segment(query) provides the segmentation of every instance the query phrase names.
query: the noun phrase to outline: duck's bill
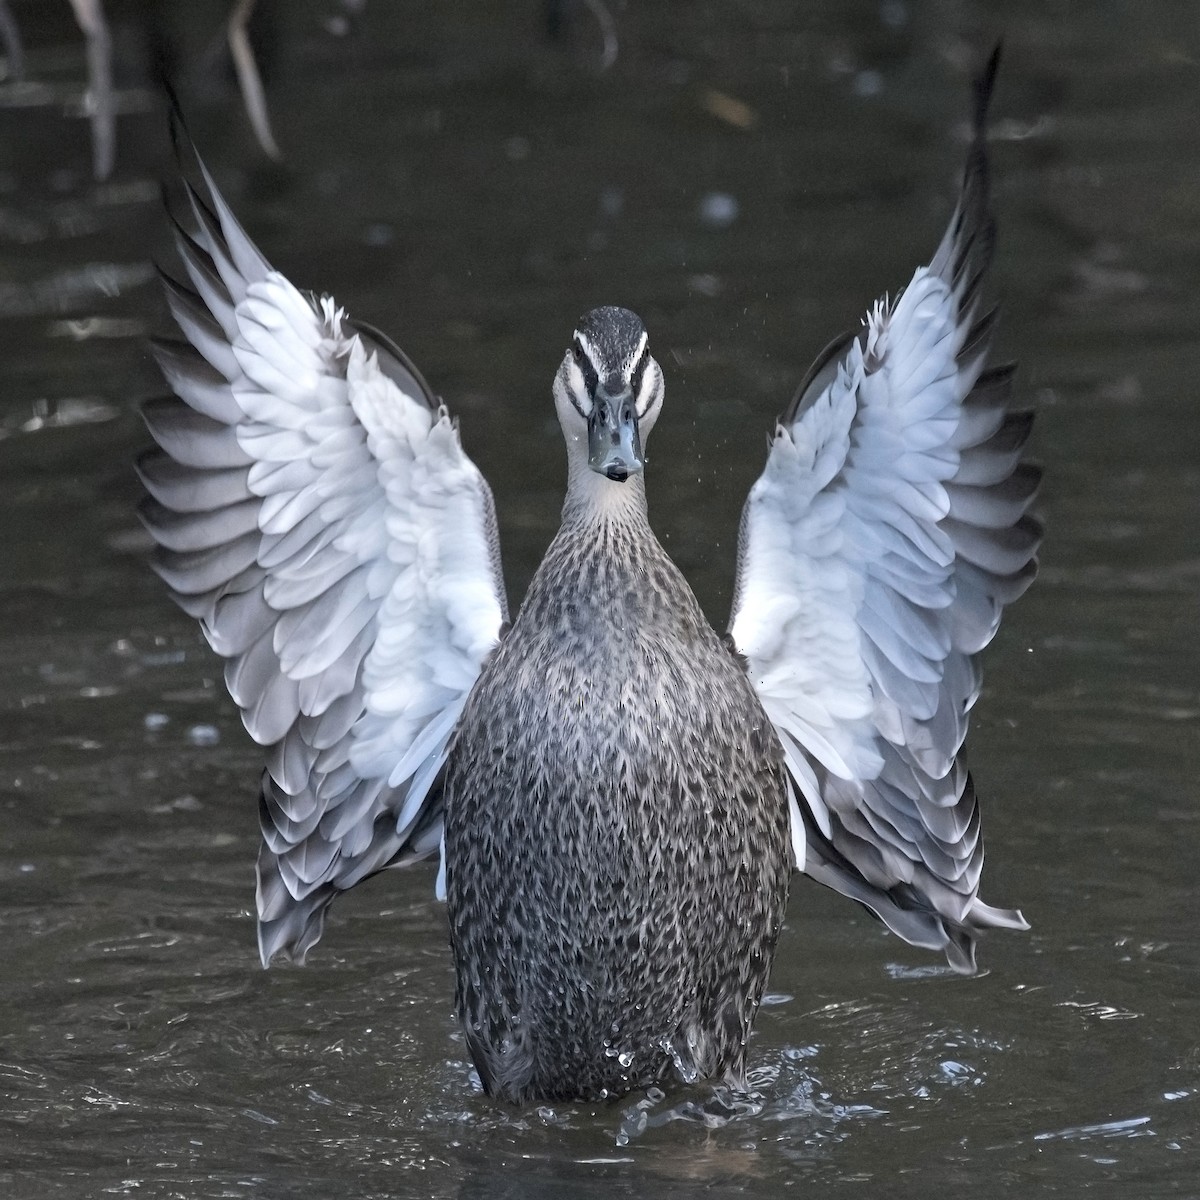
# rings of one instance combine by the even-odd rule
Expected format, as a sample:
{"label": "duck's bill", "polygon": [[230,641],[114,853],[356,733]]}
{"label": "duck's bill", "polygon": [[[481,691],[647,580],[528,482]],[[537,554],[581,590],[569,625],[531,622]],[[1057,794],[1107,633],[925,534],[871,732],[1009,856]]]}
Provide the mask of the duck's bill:
{"label": "duck's bill", "polygon": [[621,483],[631,475],[642,471],[645,464],[632,394],[628,392],[611,398],[597,399],[589,421],[589,465],[594,471]]}

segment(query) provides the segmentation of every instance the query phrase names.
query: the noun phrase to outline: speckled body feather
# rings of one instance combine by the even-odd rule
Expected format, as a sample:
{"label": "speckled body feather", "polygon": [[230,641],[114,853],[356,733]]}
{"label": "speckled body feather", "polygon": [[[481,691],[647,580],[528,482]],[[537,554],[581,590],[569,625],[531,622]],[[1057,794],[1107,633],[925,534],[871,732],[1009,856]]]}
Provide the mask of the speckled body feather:
{"label": "speckled body feather", "polygon": [[534,579],[516,623],[486,664],[465,706],[445,781],[447,896],[457,971],[457,1003],[473,1056],[489,1091],[512,1099],[598,1097],[664,1078],[742,1077],[746,1041],[766,983],[788,893],[790,869],[785,775],[779,742],[734,654],[709,626],[686,582],[641,518],[609,523],[581,516],[564,524]]}

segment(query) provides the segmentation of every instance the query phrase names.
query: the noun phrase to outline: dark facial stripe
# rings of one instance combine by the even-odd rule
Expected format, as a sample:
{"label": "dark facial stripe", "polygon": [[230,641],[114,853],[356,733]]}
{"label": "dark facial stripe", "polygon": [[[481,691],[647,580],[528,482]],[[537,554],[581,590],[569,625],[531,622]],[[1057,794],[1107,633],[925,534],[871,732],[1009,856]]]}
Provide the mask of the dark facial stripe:
{"label": "dark facial stripe", "polygon": [[631,391],[636,398],[640,393],[642,380],[646,367],[650,360],[649,348],[648,343],[643,349],[641,355],[631,374],[630,381]]}
{"label": "dark facial stripe", "polygon": [[583,375],[587,394],[593,398],[599,383],[599,376],[587,352],[576,353],[576,360]]}

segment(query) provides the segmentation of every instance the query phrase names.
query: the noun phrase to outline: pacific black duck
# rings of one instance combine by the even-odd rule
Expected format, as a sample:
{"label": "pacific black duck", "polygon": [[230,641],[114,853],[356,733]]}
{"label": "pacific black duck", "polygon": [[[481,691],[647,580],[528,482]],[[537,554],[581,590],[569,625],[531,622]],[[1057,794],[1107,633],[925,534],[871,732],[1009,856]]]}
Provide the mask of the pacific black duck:
{"label": "pacific black duck", "polygon": [[932,261],[821,356],[779,421],[763,472],[745,505],[729,634],[715,633],[648,523],[642,451],[663,403],[664,379],[641,321],[625,308],[599,307],[581,319],[552,384],[570,467],[562,524],[510,626],[491,491],[461,447],[455,423],[400,350],[325,298],[300,292],[260,256],[200,164],[204,191],[188,188],[195,232],[177,231],[189,286],[166,280],[168,302],[187,341],[156,343],[156,354],[177,397],[150,404],[145,415],[159,449],[141,459],[145,521],[159,544],[155,567],[226,663],[226,683],[251,735],[265,747],[257,901],[261,958],[305,960],[335,896],[380,870],[439,855],[457,976],[457,1007],[485,1089],[509,1100],[606,1096],[672,1076],[744,1082],[745,1053],[796,869],[864,904],[908,943],[943,951],[954,969],[973,971],[976,934],[985,927],[1027,928],[1019,912],[989,907],[977,897],[983,854],[977,797],[960,753],[979,684],[978,653],[995,635],[1002,609],[1031,583],[1040,528],[1027,513],[1040,476],[1021,460],[1031,418],[1008,409],[1012,367],[985,367],[993,319],[979,299],[993,244],[983,128],[996,57],[978,85],[975,130],[957,208]]}

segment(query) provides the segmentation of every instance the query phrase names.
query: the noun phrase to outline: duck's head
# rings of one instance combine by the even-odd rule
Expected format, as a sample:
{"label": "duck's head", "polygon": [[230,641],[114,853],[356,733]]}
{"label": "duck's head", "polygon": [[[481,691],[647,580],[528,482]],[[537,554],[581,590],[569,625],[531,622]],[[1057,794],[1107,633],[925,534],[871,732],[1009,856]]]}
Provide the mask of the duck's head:
{"label": "duck's head", "polygon": [[620,484],[645,468],[644,444],[661,408],[664,392],[663,373],[648,351],[648,334],[640,318],[628,309],[606,305],[587,312],[578,323],[553,385],[556,407],[572,461],[580,459],[586,446],[586,462],[592,471]]}

